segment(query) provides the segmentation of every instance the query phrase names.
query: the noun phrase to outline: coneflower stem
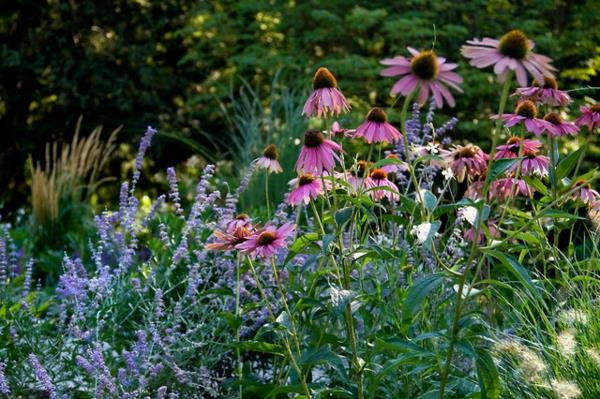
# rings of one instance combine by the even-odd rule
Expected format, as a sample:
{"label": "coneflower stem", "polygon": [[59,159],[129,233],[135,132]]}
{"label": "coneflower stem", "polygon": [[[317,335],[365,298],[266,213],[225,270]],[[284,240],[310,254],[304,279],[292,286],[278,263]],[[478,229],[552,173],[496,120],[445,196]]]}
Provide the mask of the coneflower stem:
{"label": "coneflower stem", "polygon": [[269,188],[269,174],[268,170],[265,170],[265,196],[267,211],[267,218],[269,219],[271,218],[270,207]]}
{"label": "coneflower stem", "polygon": [[413,185],[415,189],[416,197],[423,213],[426,216],[425,205],[422,200],[420,186],[416,179],[414,167],[410,156],[410,152],[406,129],[406,121],[408,106],[417,93],[418,87],[407,96],[404,100],[401,112],[401,128],[404,151],[409,174]]}
{"label": "coneflower stem", "polygon": [[[312,396],[304,377],[302,372],[296,361],[288,340],[286,336],[282,334],[283,343],[292,366],[298,375],[302,387],[304,391],[307,398],[310,399]],[[258,289],[260,295],[264,302],[270,317],[273,323],[277,323],[277,319],[274,314],[269,303],[268,299],[260,282],[260,278],[254,267],[252,260],[247,256],[248,263],[251,271],[255,280],[257,289]],[[296,345],[299,349],[299,346],[296,342]],[[294,333],[293,337],[297,338]],[[291,314],[290,319],[291,321]]]}
{"label": "coneflower stem", "polygon": [[[240,299],[241,281],[241,254],[238,254],[236,261],[236,287],[235,310],[235,315],[238,322],[241,317]],[[242,384],[241,384],[243,377],[243,366],[241,354],[241,349],[239,346],[236,350],[236,354],[238,367],[238,379],[240,383],[239,390],[239,395],[240,399],[242,398]],[[241,323],[238,323],[238,326],[236,328],[236,341],[240,344],[240,327]]]}
{"label": "coneflower stem", "polygon": [[471,246],[470,254],[465,264],[464,270],[460,278],[457,292],[450,340],[445,363],[440,376],[440,385],[438,398],[443,399],[445,395],[445,390],[451,365],[455,347],[460,329],[460,321],[462,308],[464,287],[472,263],[478,252],[478,238],[483,224],[482,215],[491,182],[491,173],[489,173],[493,164],[502,122],[501,116],[504,112],[508,98],[512,77],[512,71],[504,82],[501,95],[498,113],[499,116],[492,135],[492,147],[490,152],[487,170],[488,170],[482,192],[482,201],[477,205],[478,213],[475,229],[474,239]]}

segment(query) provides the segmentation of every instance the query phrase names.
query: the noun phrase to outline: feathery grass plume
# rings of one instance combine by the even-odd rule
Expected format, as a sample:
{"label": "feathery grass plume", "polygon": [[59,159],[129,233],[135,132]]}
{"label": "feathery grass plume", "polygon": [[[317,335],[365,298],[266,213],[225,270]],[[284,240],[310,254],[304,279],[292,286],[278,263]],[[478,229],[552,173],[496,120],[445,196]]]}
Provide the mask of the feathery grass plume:
{"label": "feathery grass plume", "polygon": [[558,334],[557,339],[558,349],[562,355],[567,357],[571,357],[575,355],[577,345],[577,341],[575,335],[575,329],[568,329]]}
{"label": "feathery grass plume", "polygon": [[588,323],[588,319],[587,315],[583,310],[573,309],[565,309],[558,314],[557,321],[563,325],[569,327],[575,326],[579,324],[584,325]]}
{"label": "feathery grass plume", "polygon": [[31,174],[31,197],[34,219],[41,226],[53,228],[59,220],[60,212],[60,203],[63,198],[79,202],[84,200],[95,191],[96,187],[108,179],[99,179],[99,174],[106,164],[116,147],[115,143],[117,135],[122,127],[113,130],[106,142],[101,140],[102,126],[96,127],[87,138],[80,138],[82,118],[81,115],[78,120],[74,136],[70,144],[63,143],[59,149],[59,142],[47,143],[46,148],[44,168],[38,161],[34,167],[33,161],[30,157]]}
{"label": "feathery grass plume", "polygon": [[586,351],[586,353],[588,356],[593,362],[597,367],[600,367],[600,354],[596,348],[587,348]]}
{"label": "feathery grass plume", "polygon": [[550,384],[552,389],[556,395],[560,399],[573,399],[577,398],[581,396],[581,391],[576,383],[568,381],[558,380],[552,380]]}
{"label": "feathery grass plume", "polygon": [[542,358],[530,349],[514,339],[506,338],[496,343],[494,350],[499,354],[507,354],[513,356],[518,361],[519,369],[524,377],[530,382],[534,382],[540,379],[540,374],[545,371],[547,367]]}

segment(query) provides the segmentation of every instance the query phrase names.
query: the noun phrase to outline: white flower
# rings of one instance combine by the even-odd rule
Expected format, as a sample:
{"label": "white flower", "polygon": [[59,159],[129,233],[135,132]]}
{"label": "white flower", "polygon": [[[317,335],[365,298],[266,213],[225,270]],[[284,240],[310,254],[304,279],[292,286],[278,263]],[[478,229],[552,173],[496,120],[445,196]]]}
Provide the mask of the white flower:
{"label": "white flower", "polygon": [[446,168],[441,172],[444,177],[445,180],[450,180],[454,178],[454,174],[451,168]]}
{"label": "white flower", "polygon": [[433,224],[431,223],[423,223],[417,226],[413,226],[412,231],[411,229],[412,234],[416,235],[419,244],[423,244],[427,240],[431,233]]}

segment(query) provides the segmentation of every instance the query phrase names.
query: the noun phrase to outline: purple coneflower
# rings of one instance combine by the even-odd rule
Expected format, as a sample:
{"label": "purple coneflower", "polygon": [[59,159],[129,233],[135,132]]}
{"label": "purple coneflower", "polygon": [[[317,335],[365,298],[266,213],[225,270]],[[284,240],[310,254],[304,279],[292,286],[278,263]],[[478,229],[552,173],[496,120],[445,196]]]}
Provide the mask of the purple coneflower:
{"label": "purple coneflower", "polygon": [[[370,174],[370,180],[368,189],[373,189],[369,191],[371,196],[374,201],[380,201],[384,198],[387,198],[388,201],[393,202],[397,201],[400,199],[398,187],[392,182],[387,179],[387,174],[384,170],[380,169],[374,169]],[[380,187],[385,187],[389,189],[376,189]]]}
{"label": "purple coneflower", "polygon": [[564,121],[560,115],[556,112],[550,112],[544,116],[544,120],[550,124],[546,129],[547,133],[553,136],[557,136],[574,135],[578,133],[579,129],[575,124],[567,121]]}
{"label": "purple coneflower", "polygon": [[253,229],[245,226],[241,226],[236,228],[230,232],[224,232],[217,230],[213,231],[213,236],[216,241],[206,244],[206,249],[209,251],[229,251],[235,249],[237,245],[241,244],[249,237],[253,234]]}
{"label": "purple coneflower", "polygon": [[342,128],[339,122],[335,121],[332,125],[331,128],[330,133],[332,137],[341,138],[351,137],[355,130]]}
{"label": "purple coneflower", "polygon": [[287,198],[287,202],[291,205],[296,206],[302,203],[309,204],[310,200],[315,200],[319,195],[324,193],[322,182],[311,174],[304,174],[290,181],[290,185],[295,187]]}
{"label": "purple coneflower", "polygon": [[278,161],[279,155],[275,145],[271,144],[264,149],[262,156],[255,161],[258,167],[266,170],[270,173],[281,173],[283,170],[279,162]]}
{"label": "purple coneflower", "polygon": [[575,123],[580,126],[587,126],[589,131],[592,132],[595,128],[600,126],[600,102],[589,107],[585,106],[581,106],[580,110],[582,114],[576,121]]}
{"label": "purple coneflower", "polygon": [[[521,173],[524,175],[531,175],[533,174],[542,177],[546,176],[548,173],[549,158],[547,156],[539,155],[537,150],[533,151],[523,151],[523,159],[521,162]],[[516,164],[511,167],[510,171],[516,171],[518,167]]]}
{"label": "purple coneflower", "polygon": [[267,226],[251,235],[246,241],[236,246],[236,248],[253,258],[260,257],[258,258],[268,259],[277,253],[278,250],[286,246],[286,239],[292,235],[295,229],[293,223],[286,223],[278,228],[271,226]]}
{"label": "purple coneflower", "polygon": [[593,204],[600,199],[600,195],[597,191],[593,189],[591,185],[588,181],[584,179],[579,179],[581,180],[576,181],[573,186],[578,188],[572,194],[574,200],[580,200],[584,203],[588,205],[592,205]]}
{"label": "purple coneflower", "polygon": [[481,148],[472,144],[468,144],[465,146],[455,146],[454,150],[447,154],[446,158],[455,177],[458,182],[463,182],[467,177],[469,181],[483,174],[486,170],[489,157]]}
{"label": "purple coneflower", "polygon": [[399,173],[408,171],[408,164],[405,162],[400,160],[400,158],[396,155],[391,153],[386,156],[386,159],[393,159],[397,161],[397,163],[389,164],[383,166],[379,169],[385,170],[384,171],[389,174],[394,173]]}
{"label": "purple coneflower", "polygon": [[[494,221],[490,220],[486,222],[486,226],[490,237],[495,238],[498,236],[498,232],[497,227]],[[464,238],[469,241],[473,242],[475,238],[476,227],[472,226],[464,232]],[[482,226],[479,230],[477,241],[480,244],[484,242],[485,234],[485,228]]]}
{"label": "purple coneflower", "polygon": [[371,169],[371,164],[361,159],[350,171],[347,177],[347,181],[353,188],[357,192],[364,190],[372,186],[372,180],[370,176],[365,176],[367,169]]}
{"label": "purple coneflower", "polygon": [[494,65],[494,72],[497,76],[500,82],[504,82],[511,71],[515,71],[517,81],[520,86],[527,86],[527,71],[539,82],[544,81],[544,76],[553,77],[552,71],[556,70],[551,64],[551,59],[545,56],[533,53],[534,44],[521,30],[513,30],[502,36],[499,40],[488,38],[481,40],[476,39],[467,41],[468,45],[462,46],[461,52],[465,57],[470,59],[471,65],[481,69],[489,66]]}
{"label": "purple coneflower", "polygon": [[366,121],[357,128],[353,138],[362,138],[367,143],[377,143],[381,142],[392,143],[397,142],[401,137],[400,132],[387,121],[387,113],[382,109],[374,106],[368,113],[366,117]]}
{"label": "purple coneflower", "polygon": [[252,221],[248,214],[243,213],[239,213],[234,219],[228,220],[225,224],[225,231],[230,234],[234,232],[237,228],[247,228],[251,230],[254,228],[252,224]]}
{"label": "purple coneflower", "polygon": [[533,81],[531,87],[525,87],[517,88],[515,94],[519,96],[521,100],[530,100],[538,102],[542,104],[547,104],[553,106],[564,106],[570,104],[572,101],[569,95],[565,92],[558,89],[558,85],[555,79],[545,76],[542,85],[535,78]]}
{"label": "purple coneflower", "polygon": [[303,110],[303,115],[309,117],[315,115],[318,117],[329,114],[334,115],[338,115],[343,112],[348,112],[350,107],[341,91],[337,89],[337,80],[327,68],[321,67],[316,72],[313,79],[313,92],[306,101]]}
{"label": "purple coneflower", "polygon": [[419,86],[420,88],[417,97],[417,103],[421,106],[425,104],[431,92],[437,108],[442,108],[445,100],[449,106],[454,107],[455,101],[451,93],[446,86],[446,85],[461,93],[463,92],[459,85],[463,82],[463,78],[451,70],[457,68],[457,64],[451,63],[446,63],[446,59],[442,57],[438,57],[434,51],[429,50],[420,52],[412,47],[406,47],[413,57],[410,60],[402,56],[398,56],[394,58],[381,60],[379,63],[390,66],[379,73],[385,77],[403,76],[399,81],[395,83],[391,90],[391,94],[395,95],[399,93],[404,96],[408,96]]}
{"label": "purple coneflower", "polygon": [[339,161],[340,159],[336,152],[341,152],[341,146],[331,140],[325,139],[321,132],[310,130],[305,133],[304,143],[296,163],[296,168],[298,172],[312,173],[318,175],[325,171],[330,171],[334,169],[336,160]]}
{"label": "purple coneflower", "polygon": [[548,122],[542,119],[537,118],[537,108],[534,102],[528,100],[524,100],[518,103],[514,114],[505,114],[492,116],[493,120],[499,118],[504,120],[506,127],[511,127],[521,123],[523,123],[527,131],[539,136],[546,130],[552,129],[552,125]]}
{"label": "purple coneflower", "polygon": [[[517,158],[518,156],[521,140],[518,136],[512,136],[507,140],[506,144],[497,146],[497,151],[494,157],[495,160],[506,158]],[[523,153],[537,153],[543,145],[540,141],[536,140],[528,139],[523,139]]]}
{"label": "purple coneflower", "polygon": [[505,200],[510,198],[516,195],[529,196],[533,195],[534,190],[527,184],[525,180],[512,177],[506,177],[493,181],[491,185],[490,190],[491,196],[500,200]]}

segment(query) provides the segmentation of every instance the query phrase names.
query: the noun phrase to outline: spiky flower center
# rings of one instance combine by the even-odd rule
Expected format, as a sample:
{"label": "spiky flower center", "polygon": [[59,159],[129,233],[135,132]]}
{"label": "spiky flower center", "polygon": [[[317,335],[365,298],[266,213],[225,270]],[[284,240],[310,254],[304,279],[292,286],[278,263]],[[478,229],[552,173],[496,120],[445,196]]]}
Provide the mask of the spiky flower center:
{"label": "spiky flower center", "polygon": [[241,213],[236,216],[237,221],[238,220],[245,220],[249,218],[249,215],[248,215],[244,213]]}
{"label": "spiky flower center", "polygon": [[516,59],[520,60],[525,58],[529,50],[528,38],[522,31],[518,30],[512,30],[501,37],[499,45],[499,49],[500,53],[506,56]]}
{"label": "spiky flower center", "polygon": [[263,152],[263,156],[269,159],[273,160],[277,160],[279,155],[278,156],[278,152],[276,146],[272,144],[270,144],[265,148]]}
{"label": "spiky flower center", "polygon": [[535,79],[533,80],[532,85],[533,86],[537,87],[548,88],[556,90],[558,89],[558,85],[556,80],[555,79],[550,77],[544,76],[544,80],[543,84],[541,84]]}
{"label": "spiky flower center", "polygon": [[315,182],[315,177],[313,175],[309,174],[303,174],[305,175],[301,175],[298,180],[298,184],[299,186],[303,186],[312,183],[314,180]]}
{"label": "spiky flower center", "polygon": [[515,113],[520,116],[522,116],[526,118],[531,119],[535,118],[537,115],[537,108],[535,104],[531,101],[529,100],[524,100],[519,103],[516,108]]}
{"label": "spiky flower center", "polygon": [[387,122],[387,116],[386,112],[382,109],[378,107],[373,107],[368,113],[366,119],[370,122],[384,123]]}
{"label": "spiky flower center", "polygon": [[526,158],[531,159],[535,158],[538,155],[536,150],[526,149],[524,149],[523,152],[523,154]]}
{"label": "spiky flower center", "polygon": [[476,156],[478,152],[478,149],[474,146],[472,144],[468,144],[460,149],[458,152],[458,158],[472,158]]}
{"label": "spiky flower center", "polygon": [[575,187],[586,188],[590,189],[591,187],[591,185],[587,180],[583,179],[578,179],[574,184]]}
{"label": "spiky flower center", "polygon": [[312,130],[310,130],[305,133],[304,144],[306,147],[310,148],[314,148],[318,147],[323,143],[324,139],[324,137],[322,133],[318,131]]}
{"label": "spiky flower center", "polygon": [[387,178],[387,174],[384,170],[380,169],[374,169],[371,173],[371,178],[377,180],[382,180]]}
{"label": "spiky flower center", "polygon": [[275,232],[270,231],[266,231],[262,233],[258,236],[257,243],[260,246],[265,246],[270,244],[276,240],[277,238]]}
{"label": "spiky flower center", "polygon": [[520,142],[520,138],[517,136],[511,136],[507,141],[507,145],[512,145],[519,144]]}
{"label": "spiky flower center", "polygon": [[563,122],[563,121],[561,117],[558,113],[554,112],[550,112],[552,113],[549,113],[544,116],[544,120],[553,124],[554,125],[558,125]]}
{"label": "spiky flower center", "polygon": [[600,103],[596,104],[595,104],[589,108],[591,112],[600,113]]}
{"label": "spiky flower center", "polygon": [[337,88],[337,81],[333,74],[325,67],[320,67],[316,72],[313,78],[313,89],[316,90],[323,88]]}
{"label": "spiky flower center", "polygon": [[428,51],[423,51],[418,55],[412,59],[411,64],[411,68],[412,72],[420,78],[424,80],[430,80],[438,76],[439,70],[439,65],[438,61],[437,56],[434,51],[426,50]]}

